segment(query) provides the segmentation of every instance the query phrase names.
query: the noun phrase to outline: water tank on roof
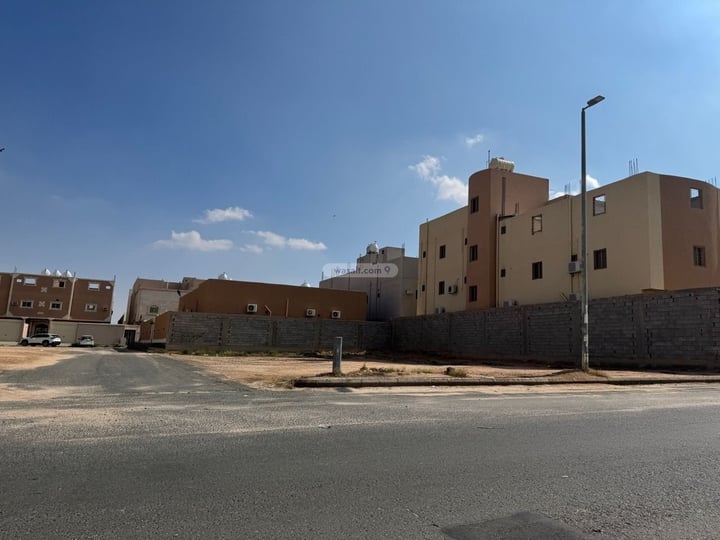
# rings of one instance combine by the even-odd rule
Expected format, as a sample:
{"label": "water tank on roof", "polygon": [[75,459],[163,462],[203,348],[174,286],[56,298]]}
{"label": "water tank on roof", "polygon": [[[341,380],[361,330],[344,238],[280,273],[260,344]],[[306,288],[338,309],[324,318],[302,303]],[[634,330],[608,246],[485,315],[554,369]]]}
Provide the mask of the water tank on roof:
{"label": "water tank on roof", "polygon": [[377,242],[372,242],[374,243],[369,244],[366,249],[366,254],[377,254],[378,252],[378,246]]}
{"label": "water tank on roof", "polygon": [[228,280],[230,279],[227,273],[223,272],[223,273],[219,275],[217,279],[224,280]]}
{"label": "water tank on roof", "polygon": [[42,275],[46,275],[47,276],[51,275],[51,271],[47,268],[45,268],[41,273]]}
{"label": "water tank on roof", "polygon": [[60,277],[63,275],[62,272],[57,269],[56,269],[54,273],[55,276]]}
{"label": "water tank on roof", "polygon": [[491,159],[489,168],[494,169],[505,170],[503,171],[513,172],[515,165],[513,161],[508,160],[503,157],[495,158]]}
{"label": "water tank on roof", "polygon": [[309,282],[305,281],[299,286],[304,287],[312,287],[312,286]]}
{"label": "water tank on roof", "polygon": [[63,276],[70,278],[74,277],[72,272],[68,270],[67,269]]}

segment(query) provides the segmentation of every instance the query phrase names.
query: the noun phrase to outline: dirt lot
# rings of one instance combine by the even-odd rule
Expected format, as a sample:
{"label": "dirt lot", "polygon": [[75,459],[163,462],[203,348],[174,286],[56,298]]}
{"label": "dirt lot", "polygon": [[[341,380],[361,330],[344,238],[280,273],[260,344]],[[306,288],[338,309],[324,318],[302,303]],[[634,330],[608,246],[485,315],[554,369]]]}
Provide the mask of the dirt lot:
{"label": "dirt lot", "polygon": [[22,370],[35,368],[54,364],[63,359],[73,356],[73,350],[66,348],[57,348],[53,347],[49,348],[34,346],[23,347],[15,345],[8,346],[0,346],[0,372],[12,370]]}

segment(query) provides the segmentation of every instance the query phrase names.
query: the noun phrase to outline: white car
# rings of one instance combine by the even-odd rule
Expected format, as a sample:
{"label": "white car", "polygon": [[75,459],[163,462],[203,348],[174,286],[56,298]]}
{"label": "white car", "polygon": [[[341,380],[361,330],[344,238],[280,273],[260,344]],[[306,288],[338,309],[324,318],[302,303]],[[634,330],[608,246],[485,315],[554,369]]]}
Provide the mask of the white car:
{"label": "white car", "polygon": [[80,336],[77,342],[77,346],[93,347],[95,346],[94,339],[92,335],[84,335]]}
{"label": "white car", "polygon": [[39,333],[22,339],[19,344],[23,346],[32,345],[41,345],[45,347],[52,346],[58,346],[62,341],[60,336],[55,334],[45,333]]}

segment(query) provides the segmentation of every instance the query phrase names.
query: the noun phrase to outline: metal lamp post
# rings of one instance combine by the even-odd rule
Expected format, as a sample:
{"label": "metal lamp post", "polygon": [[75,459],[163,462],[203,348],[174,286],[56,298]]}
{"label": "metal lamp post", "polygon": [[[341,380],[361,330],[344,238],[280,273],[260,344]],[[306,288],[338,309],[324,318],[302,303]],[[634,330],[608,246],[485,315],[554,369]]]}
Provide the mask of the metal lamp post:
{"label": "metal lamp post", "polygon": [[582,337],[581,362],[581,368],[584,372],[589,370],[589,328],[588,311],[589,297],[588,293],[587,250],[587,213],[586,206],[587,202],[586,161],[585,110],[604,100],[604,96],[599,95],[587,101],[587,105],[581,109],[581,250],[580,259],[582,272],[581,273],[581,333]]}

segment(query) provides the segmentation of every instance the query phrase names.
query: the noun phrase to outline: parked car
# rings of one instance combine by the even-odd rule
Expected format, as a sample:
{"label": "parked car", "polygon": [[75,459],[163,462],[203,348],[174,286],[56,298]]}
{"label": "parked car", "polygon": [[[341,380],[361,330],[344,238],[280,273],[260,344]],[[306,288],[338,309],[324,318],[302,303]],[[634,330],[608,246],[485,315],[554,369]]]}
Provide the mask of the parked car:
{"label": "parked car", "polygon": [[77,341],[76,345],[78,346],[93,347],[95,346],[94,339],[92,335],[81,335]]}
{"label": "parked car", "polygon": [[45,347],[52,346],[58,346],[63,341],[59,335],[47,333],[38,333],[31,336],[24,338],[20,341],[20,345],[24,346],[31,345],[41,345]]}

